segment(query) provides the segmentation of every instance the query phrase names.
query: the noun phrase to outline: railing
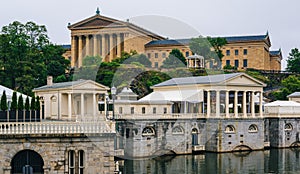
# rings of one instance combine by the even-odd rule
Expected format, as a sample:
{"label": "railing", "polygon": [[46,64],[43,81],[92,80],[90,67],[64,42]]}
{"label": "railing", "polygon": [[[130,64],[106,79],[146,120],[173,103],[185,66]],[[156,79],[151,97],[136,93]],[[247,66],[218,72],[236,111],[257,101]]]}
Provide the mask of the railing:
{"label": "railing", "polygon": [[14,123],[10,122],[6,123],[0,123],[0,135],[9,135],[30,134],[83,134],[81,133],[86,134],[109,133],[115,133],[115,123],[113,122],[54,122],[56,121],[50,122],[37,122],[25,123],[27,122]]}
{"label": "railing", "polygon": [[259,113],[255,113],[254,117],[252,114],[248,113],[245,115],[241,113],[240,113],[236,116],[232,113],[226,116],[226,115],[227,114],[223,113],[218,114],[212,113],[208,116],[205,112],[205,114],[201,113],[188,113],[186,114],[127,114],[122,115],[120,114],[115,116],[115,118],[116,120],[121,119],[137,119],[135,120],[144,119],[184,119],[188,119],[207,118],[225,118],[223,119],[230,118],[260,118],[260,114]]}

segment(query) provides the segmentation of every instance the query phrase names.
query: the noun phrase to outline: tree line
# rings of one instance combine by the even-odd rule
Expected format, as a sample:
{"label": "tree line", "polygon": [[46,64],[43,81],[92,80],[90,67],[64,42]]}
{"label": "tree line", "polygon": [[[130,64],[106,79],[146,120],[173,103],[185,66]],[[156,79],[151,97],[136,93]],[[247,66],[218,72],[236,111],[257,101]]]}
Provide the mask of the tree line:
{"label": "tree line", "polygon": [[32,110],[40,110],[40,101],[38,96],[35,97],[34,94],[31,98],[31,100],[29,103],[29,97],[27,96],[25,100],[25,104],[23,98],[21,94],[19,96],[17,100],[17,92],[15,91],[13,92],[11,104],[9,109],[8,106],[8,103],[6,93],[7,92],[3,91],[0,102],[0,107],[1,111],[7,111],[8,109],[11,111],[15,111],[18,110],[22,111],[23,110],[27,111]]}

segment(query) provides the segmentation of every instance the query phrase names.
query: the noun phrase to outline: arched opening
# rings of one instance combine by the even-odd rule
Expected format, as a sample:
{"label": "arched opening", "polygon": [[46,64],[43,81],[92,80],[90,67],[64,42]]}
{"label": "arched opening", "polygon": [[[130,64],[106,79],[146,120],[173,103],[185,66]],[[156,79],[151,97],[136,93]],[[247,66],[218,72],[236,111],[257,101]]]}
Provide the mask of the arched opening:
{"label": "arched opening", "polygon": [[149,126],[150,127],[145,127],[142,132],[142,136],[155,136],[155,129],[154,128]]}
{"label": "arched opening", "polygon": [[289,131],[293,130],[293,127],[291,123],[287,123],[286,125],[285,123],[284,129],[285,131]]}
{"label": "arched opening", "polygon": [[44,172],[43,168],[44,164],[44,162],[42,158],[37,152],[30,150],[25,150],[18,152],[13,158],[11,162],[11,173],[14,174],[43,174]]}
{"label": "arched opening", "polygon": [[232,151],[251,151],[252,150],[249,146],[243,145],[238,145],[240,146],[236,146]]}
{"label": "arched opening", "polygon": [[193,128],[192,131],[192,143],[193,147],[194,145],[198,145],[198,130],[195,128]]}
{"label": "arched opening", "polygon": [[225,132],[226,133],[235,133],[235,127],[232,125],[228,125],[227,127],[226,125]]}
{"label": "arched opening", "polygon": [[258,132],[258,128],[255,124],[251,124],[253,125],[250,125],[248,129],[249,133],[254,133]]}
{"label": "arched opening", "polygon": [[172,134],[184,134],[184,128],[183,130],[182,126],[177,126],[172,129]]}

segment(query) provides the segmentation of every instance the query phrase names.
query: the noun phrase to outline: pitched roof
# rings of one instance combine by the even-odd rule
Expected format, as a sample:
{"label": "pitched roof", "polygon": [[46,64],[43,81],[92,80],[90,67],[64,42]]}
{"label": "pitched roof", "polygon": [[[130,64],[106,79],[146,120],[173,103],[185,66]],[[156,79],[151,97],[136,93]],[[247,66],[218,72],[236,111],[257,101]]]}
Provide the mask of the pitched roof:
{"label": "pitched roof", "polygon": [[281,54],[281,50],[279,49],[280,50],[270,51],[270,55],[273,56],[280,56]]}
{"label": "pitched roof", "polygon": [[287,96],[288,98],[299,97],[300,97],[300,92],[295,92]]}
{"label": "pitched roof", "polygon": [[51,85],[47,85],[36,88],[34,88],[34,91],[40,90],[51,89],[57,89],[70,87],[76,85],[87,82],[89,80],[80,80],[76,81],[66,82],[58,83],[54,83]]}
{"label": "pitched roof", "polygon": [[[230,36],[220,37],[226,39],[228,43],[245,42],[252,42],[261,41],[265,41],[269,42],[269,35],[267,34],[265,35],[258,35],[240,36]],[[146,44],[145,47],[156,46],[174,45],[189,45],[191,39],[178,39],[176,40],[164,40],[152,41]],[[214,37],[212,38],[216,38],[218,37]]]}
{"label": "pitched roof", "polygon": [[206,76],[188,77],[178,78],[174,78],[158,84],[156,85],[153,86],[155,87],[170,86],[181,85],[200,84],[214,84],[219,83],[238,76],[244,73],[233,73],[231,74],[225,74]]}

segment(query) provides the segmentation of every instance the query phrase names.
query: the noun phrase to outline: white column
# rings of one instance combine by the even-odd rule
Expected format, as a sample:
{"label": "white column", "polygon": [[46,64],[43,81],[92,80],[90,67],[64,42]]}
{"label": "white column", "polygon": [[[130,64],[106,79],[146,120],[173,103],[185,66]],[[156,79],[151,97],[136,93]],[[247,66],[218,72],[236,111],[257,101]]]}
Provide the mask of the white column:
{"label": "white column", "polygon": [[99,54],[98,47],[99,49],[98,42],[99,44],[97,37],[97,35],[93,35],[93,55],[96,56]]}
{"label": "white column", "polygon": [[259,103],[259,112],[261,118],[263,115],[263,93],[261,90],[260,94]]}
{"label": "white column", "polygon": [[220,91],[218,90],[216,90],[216,116],[219,117],[220,115]]}
{"label": "white column", "polygon": [[83,121],[84,117],[84,112],[85,114],[84,105],[84,95],[85,94],[81,93],[81,118]]}
{"label": "white column", "polygon": [[210,91],[207,91],[207,117],[210,117],[211,110],[210,103],[211,103],[210,100]]}
{"label": "white column", "polygon": [[62,112],[61,101],[62,101],[61,98],[62,97],[60,92],[59,94],[58,92],[58,118],[60,121],[61,117],[61,110]]}
{"label": "white column", "polygon": [[108,110],[107,105],[107,101],[108,103],[107,98],[108,97],[106,93],[104,99],[104,111],[105,119],[107,115],[106,116],[107,113],[107,108]]}
{"label": "white column", "polygon": [[96,111],[97,105],[96,98],[96,94],[92,94],[93,96],[93,117],[96,118]]}
{"label": "white column", "polygon": [[122,42],[121,39],[121,35],[119,34],[117,34],[117,57],[121,57],[121,51],[122,53],[121,46],[122,45],[121,42]]}
{"label": "white column", "polygon": [[238,117],[238,91],[235,91],[234,98],[234,113],[235,117]]}
{"label": "white column", "polygon": [[87,35],[86,38],[86,46],[85,44],[86,50],[86,55],[84,56],[90,56],[91,55],[90,50],[90,42],[89,35]]}
{"label": "white column", "polygon": [[253,91],[252,90],[251,101],[251,109],[252,117],[255,117],[255,104],[254,100],[255,96],[255,92]]}
{"label": "white column", "polygon": [[229,117],[229,91],[226,91],[225,100],[225,109],[226,117]]}
{"label": "white column", "polygon": [[71,103],[72,105],[71,93],[68,93],[68,116],[70,121],[72,118],[72,107]]}
{"label": "white column", "polygon": [[83,52],[82,53],[83,49],[83,45],[82,41],[83,43],[82,37],[84,36],[78,36],[78,60],[77,64],[78,62],[78,67],[81,67],[82,66],[82,62]]}
{"label": "white column", "polygon": [[247,94],[245,90],[243,93],[243,107],[242,105],[244,117],[247,117],[247,107],[246,104],[247,106],[246,101],[247,95],[245,94]]}
{"label": "white column", "polygon": [[109,62],[111,62],[112,61],[114,57],[113,58],[114,54],[114,49],[113,38],[113,34],[110,34],[109,37],[110,42],[109,43],[109,52],[110,50]]}

